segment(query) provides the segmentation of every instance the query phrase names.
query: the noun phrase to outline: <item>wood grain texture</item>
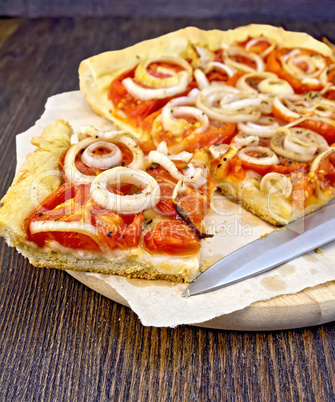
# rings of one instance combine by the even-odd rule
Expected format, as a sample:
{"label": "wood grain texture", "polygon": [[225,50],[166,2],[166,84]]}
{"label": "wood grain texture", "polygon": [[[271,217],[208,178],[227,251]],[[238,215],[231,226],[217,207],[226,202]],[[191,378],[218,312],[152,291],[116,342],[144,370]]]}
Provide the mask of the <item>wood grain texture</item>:
{"label": "wood grain texture", "polygon": [[[298,293],[279,296],[273,298],[269,300],[256,302],[245,308],[228,314],[217,317],[208,321],[196,324],[196,326],[219,329],[248,331],[273,330],[299,328],[317,325],[335,321],[335,280],[312,288],[308,288]],[[128,302],[111,287],[108,282],[98,277],[87,274],[83,272],[68,271],[69,274],[85,285],[108,298],[129,307]]]}
{"label": "wood grain texture", "polygon": [[[335,323],[306,329],[271,332],[238,332],[190,327],[160,328],[143,327],[130,309],[113,302],[92,291],[63,272],[33,268],[20,255],[0,242],[0,400],[77,401],[119,400],[140,401],[194,401],[285,401],[289,400],[330,401],[335,400]],[[1,168],[0,193],[4,194],[14,175],[15,161],[15,134],[28,129],[40,115],[47,98],[54,94],[78,88],[77,66],[82,59],[105,50],[120,48],[189,25],[196,25],[202,28],[231,28],[252,21],[240,20],[235,21],[175,19],[112,19],[112,18],[18,20],[19,28],[0,48],[0,119],[2,128],[0,138],[0,164]],[[335,39],[335,24],[285,23],[287,29],[306,31],[319,38],[324,34]],[[277,26],[281,21],[272,21]]]}
{"label": "wood grain texture", "polygon": [[168,16],[173,18],[192,17],[197,19],[212,18],[263,18],[293,20],[299,19],[306,21],[333,21],[335,13],[335,3],[331,0],[319,0],[316,5],[315,0],[271,0],[223,0],[219,1],[211,0],[188,0],[184,1],[174,0],[167,1],[163,0],[148,0],[144,1],[132,0],[79,0],[75,1],[61,0],[48,1],[42,0],[0,0],[0,15],[27,17],[72,17],[79,16],[120,17],[145,16],[165,18]]}

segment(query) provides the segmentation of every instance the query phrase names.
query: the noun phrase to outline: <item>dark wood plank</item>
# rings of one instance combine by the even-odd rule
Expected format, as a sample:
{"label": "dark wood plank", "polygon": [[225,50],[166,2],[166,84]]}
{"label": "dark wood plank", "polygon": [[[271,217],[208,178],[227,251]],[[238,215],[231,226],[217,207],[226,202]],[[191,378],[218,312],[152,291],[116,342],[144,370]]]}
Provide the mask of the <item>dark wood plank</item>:
{"label": "dark wood plank", "polygon": [[[305,400],[330,401],[335,399],[335,323],[314,328],[266,333],[244,333],[214,330],[183,326],[172,329],[143,327],[134,313],[129,309],[111,301],[85,287],[64,272],[32,268],[20,255],[0,242],[0,400],[93,400],[209,400],[258,401]],[[3,195],[14,176],[15,160],[15,134],[28,129],[40,115],[47,97],[60,92],[78,89],[77,66],[82,59],[105,50],[121,48],[187,25],[197,25],[202,28],[232,28],[252,21],[248,20],[235,21],[176,19],[67,19],[21,20],[18,30],[0,47],[0,120],[2,124],[0,164],[2,175],[0,191]],[[284,24],[287,29],[307,31],[319,38],[324,34],[335,39],[335,28],[333,24],[312,24],[298,22]],[[277,26],[281,21],[273,21]]]}
{"label": "dark wood plank", "polygon": [[19,24],[18,20],[10,19],[4,19],[0,20],[0,48],[6,40],[17,30]]}
{"label": "dark wood plank", "polygon": [[144,1],[128,0],[121,1],[115,0],[81,0],[77,1],[57,0],[50,2],[42,0],[13,0],[9,1],[0,0],[0,15],[27,17],[68,17],[83,16],[116,17],[146,17],[177,18],[184,17],[200,19],[209,18],[260,18],[292,20],[300,19],[306,21],[332,21],[335,13],[335,3],[331,0],[320,0],[316,3],[312,0],[303,0],[295,1],[285,0],[279,1],[259,0],[255,1],[239,0],[227,0],[219,2],[212,0],[195,0],[183,2],[176,0],[165,1],[161,0],[148,0]]}

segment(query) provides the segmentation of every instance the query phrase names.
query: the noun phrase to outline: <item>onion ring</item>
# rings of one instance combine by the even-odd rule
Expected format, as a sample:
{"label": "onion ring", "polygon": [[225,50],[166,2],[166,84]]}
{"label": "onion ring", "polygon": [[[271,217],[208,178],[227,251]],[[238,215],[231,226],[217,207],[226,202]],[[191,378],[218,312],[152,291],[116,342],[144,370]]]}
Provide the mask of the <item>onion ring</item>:
{"label": "onion ring", "polygon": [[261,114],[261,98],[256,94],[244,91],[239,91],[238,89],[224,85],[212,85],[201,90],[196,101],[196,106],[200,109],[205,112],[208,117],[223,122],[233,123],[243,121],[254,121],[258,120]]}
{"label": "onion ring", "polygon": [[[116,166],[120,164],[122,159],[122,153],[118,147],[115,144],[104,141],[99,141],[91,144],[86,148],[82,155],[82,161],[88,166],[93,167],[99,169],[108,169]],[[97,154],[93,153],[99,148],[106,148],[110,151],[105,154]]]}
{"label": "onion ring", "polygon": [[[153,207],[159,202],[160,196],[160,188],[155,179],[144,171],[133,170],[125,167],[117,167],[106,171],[96,176],[91,185],[90,191],[91,197],[97,204],[106,209],[122,214],[136,214]],[[142,186],[143,188],[140,192],[133,194],[124,196],[107,191],[107,184],[112,185],[119,185],[123,183],[132,184],[138,186]]]}
{"label": "onion ring", "polygon": [[[246,72],[259,71],[264,71],[265,65],[261,57],[255,53],[249,52],[238,46],[233,45],[224,50],[223,55],[223,60],[225,64],[232,68],[234,68],[240,71]],[[248,65],[235,61],[230,58],[232,56],[241,56],[253,61],[256,65],[256,68],[249,67]]]}
{"label": "onion ring", "polygon": [[286,175],[273,172],[265,174],[262,179],[260,185],[260,190],[265,193],[268,194],[278,193],[282,195],[282,196],[286,198],[290,196],[292,192],[292,183],[290,179]]}
{"label": "onion ring", "polygon": [[238,129],[243,133],[249,135],[256,135],[262,138],[269,138],[273,136],[279,126],[278,122],[272,117],[268,116],[263,116],[256,122],[249,122],[245,123],[239,122],[238,125]]}
{"label": "onion ring", "polygon": [[[279,160],[276,154],[270,149],[266,147],[258,146],[254,146],[256,147],[249,147],[243,148],[238,152],[237,156],[241,159],[249,163],[255,164],[258,165],[274,165],[279,163]],[[248,155],[248,152],[251,152],[260,153],[267,156],[255,157]]]}

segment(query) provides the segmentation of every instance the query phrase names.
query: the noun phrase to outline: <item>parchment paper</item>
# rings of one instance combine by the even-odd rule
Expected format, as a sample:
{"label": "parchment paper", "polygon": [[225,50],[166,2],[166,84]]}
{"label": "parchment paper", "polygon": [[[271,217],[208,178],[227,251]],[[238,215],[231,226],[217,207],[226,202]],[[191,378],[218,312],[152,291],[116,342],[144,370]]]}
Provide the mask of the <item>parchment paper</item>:
{"label": "parchment paper", "polygon": [[[125,299],[144,325],[149,326],[168,326],[172,327],[182,324],[189,324],[200,323],[225,314],[242,309],[257,301],[266,300],[279,295],[296,293],[307,287],[312,287],[335,279],[335,242],[323,247],[323,253],[312,252],[259,276],[244,281],[204,295],[182,298],[181,294],[188,285],[182,284],[176,284],[164,281],[152,281],[126,278],[118,276],[86,273],[102,279]],[[214,238],[203,240],[202,262],[207,265],[215,262],[231,252],[263,235],[272,231],[274,227],[264,222],[239,206],[223,199],[221,195],[215,195],[214,203],[218,212],[211,211],[207,217],[206,222],[210,232],[215,234]],[[21,166],[25,160],[27,153],[33,151],[34,147],[30,143],[30,139],[34,136],[39,136],[44,128],[54,120],[59,119],[68,120],[75,131],[84,125],[90,124],[100,129],[107,130],[115,128],[112,123],[96,115],[89,107],[79,91],[56,95],[48,99],[41,119],[37,121],[34,127],[17,136],[17,166]]]}

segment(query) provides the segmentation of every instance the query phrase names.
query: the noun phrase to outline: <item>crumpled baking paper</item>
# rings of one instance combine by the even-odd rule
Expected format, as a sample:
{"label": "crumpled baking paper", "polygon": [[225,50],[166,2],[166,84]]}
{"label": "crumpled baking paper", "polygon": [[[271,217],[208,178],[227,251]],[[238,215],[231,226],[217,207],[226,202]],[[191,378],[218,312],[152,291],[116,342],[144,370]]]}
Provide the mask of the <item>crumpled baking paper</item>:
{"label": "crumpled baking paper", "polygon": [[[153,281],[138,279],[129,279],[113,275],[85,273],[86,278],[92,277],[99,278],[111,288],[111,294],[115,294],[114,290],[124,299],[140,319],[143,325],[161,327],[165,326],[172,327],[183,324],[197,324],[242,309],[257,301],[264,301],[279,295],[296,293],[306,288],[315,286],[335,279],[335,241],[324,247],[322,253],[311,252],[268,272],[207,294],[185,298],[180,296],[188,285],[171,283],[166,281]],[[274,228],[239,206],[226,200],[219,193],[215,198],[215,205],[219,213],[210,212],[206,219],[208,231],[215,234],[212,239],[203,240],[202,262],[207,266],[215,262],[237,249],[267,233],[271,232]],[[112,123],[96,115],[90,108],[79,91],[74,91],[53,96],[47,100],[44,113],[32,128],[17,136],[17,167],[24,163],[26,155],[34,150],[29,140],[34,136],[39,136],[44,128],[54,120],[61,119],[69,121],[75,132],[84,125],[91,125],[103,130],[115,129]]]}

